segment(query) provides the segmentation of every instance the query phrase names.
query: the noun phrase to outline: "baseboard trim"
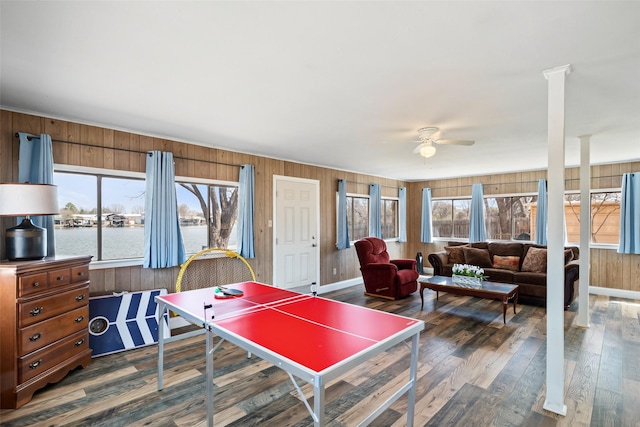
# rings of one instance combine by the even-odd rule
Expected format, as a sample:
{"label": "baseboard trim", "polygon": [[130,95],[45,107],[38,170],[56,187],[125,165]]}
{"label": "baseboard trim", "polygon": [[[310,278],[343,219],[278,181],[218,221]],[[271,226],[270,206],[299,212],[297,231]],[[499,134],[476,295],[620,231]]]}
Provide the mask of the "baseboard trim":
{"label": "baseboard trim", "polygon": [[640,292],[636,291],[625,290],[612,288],[599,287],[593,286],[589,286],[589,294],[602,295],[622,298],[636,300],[640,300]]}
{"label": "baseboard trim", "polygon": [[[350,279],[325,285],[319,286],[318,290],[318,294],[321,294],[338,290],[346,288],[357,285],[363,285],[363,281],[362,278],[353,278],[355,279]],[[364,293],[364,287],[363,290]]]}

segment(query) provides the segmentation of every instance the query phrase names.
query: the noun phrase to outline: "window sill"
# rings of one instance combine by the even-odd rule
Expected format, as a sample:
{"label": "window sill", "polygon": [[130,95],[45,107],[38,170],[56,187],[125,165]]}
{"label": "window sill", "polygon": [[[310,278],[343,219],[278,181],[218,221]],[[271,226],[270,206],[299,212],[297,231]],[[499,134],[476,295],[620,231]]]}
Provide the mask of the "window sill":
{"label": "window sill", "polygon": [[90,263],[90,270],[97,270],[104,269],[125,267],[138,266],[142,266],[143,262],[143,258],[135,258],[133,259],[122,259],[112,260],[94,261]]}

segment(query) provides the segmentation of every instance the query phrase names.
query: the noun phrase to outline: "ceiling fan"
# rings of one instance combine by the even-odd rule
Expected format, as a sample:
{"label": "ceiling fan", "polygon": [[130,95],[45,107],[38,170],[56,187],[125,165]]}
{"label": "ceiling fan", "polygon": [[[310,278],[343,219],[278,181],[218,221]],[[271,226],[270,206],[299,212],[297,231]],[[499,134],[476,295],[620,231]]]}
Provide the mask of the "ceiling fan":
{"label": "ceiling fan", "polygon": [[419,154],[426,158],[432,157],[436,151],[434,144],[449,145],[459,145],[470,146],[474,144],[475,142],[471,140],[450,140],[433,138],[434,134],[438,132],[440,128],[434,127],[425,127],[418,130],[418,135],[419,141],[413,141],[421,143],[413,150],[413,154]]}

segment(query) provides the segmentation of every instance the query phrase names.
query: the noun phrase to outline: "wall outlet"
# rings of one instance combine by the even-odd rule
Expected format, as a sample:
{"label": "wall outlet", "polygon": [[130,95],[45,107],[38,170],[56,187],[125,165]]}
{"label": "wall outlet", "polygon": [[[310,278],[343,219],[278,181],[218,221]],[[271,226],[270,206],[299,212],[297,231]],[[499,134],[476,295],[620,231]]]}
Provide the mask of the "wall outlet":
{"label": "wall outlet", "polygon": [[336,275],[337,274],[337,270],[334,266],[333,271],[333,275]]}

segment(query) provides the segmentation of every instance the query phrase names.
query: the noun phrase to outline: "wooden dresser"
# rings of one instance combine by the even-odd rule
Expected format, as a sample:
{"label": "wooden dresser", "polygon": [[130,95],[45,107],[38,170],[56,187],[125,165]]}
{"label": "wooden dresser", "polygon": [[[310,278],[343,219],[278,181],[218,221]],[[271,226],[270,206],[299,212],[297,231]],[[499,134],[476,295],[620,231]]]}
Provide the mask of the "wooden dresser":
{"label": "wooden dresser", "polygon": [[89,264],[92,256],[47,258],[43,260],[6,262],[0,262],[0,366],[1,408],[17,408],[30,401],[34,392],[48,384],[57,382],[78,366],[87,367],[91,362],[91,350],[88,344]]}

